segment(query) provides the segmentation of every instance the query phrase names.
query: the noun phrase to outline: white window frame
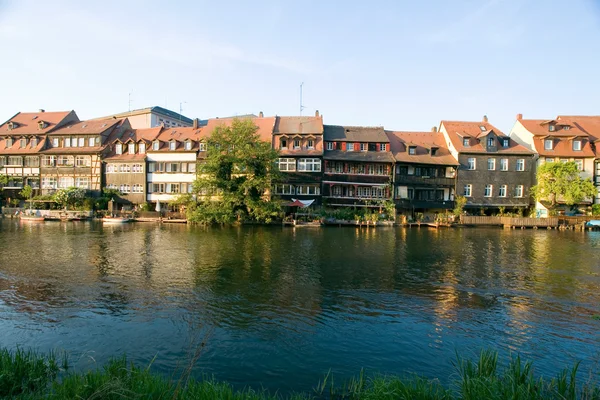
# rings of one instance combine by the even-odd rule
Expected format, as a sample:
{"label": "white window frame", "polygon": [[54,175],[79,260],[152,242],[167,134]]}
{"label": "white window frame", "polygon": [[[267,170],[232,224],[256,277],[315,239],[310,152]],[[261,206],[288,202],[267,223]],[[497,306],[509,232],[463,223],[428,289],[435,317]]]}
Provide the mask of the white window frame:
{"label": "white window frame", "polygon": [[484,197],[492,197],[493,193],[493,185],[491,184],[486,184],[485,188],[484,189]]}
{"label": "white window frame", "polygon": [[349,152],[353,152],[354,150],[354,142],[347,142],[346,145],[346,151]]}
{"label": "white window frame", "polygon": [[464,197],[471,197],[472,195],[472,185],[470,184],[466,184],[463,189],[463,193]]}
{"label": "white window frame", "polygon": [[85,147],[85,137],[79,137],[78,140],[78,146],[81,147]]}
{"label": "white window frame", "polygon": [[517,159],[516,166],[516,171],[522,172],[525,171],[525,159]]}
{"label": "white window frame", "polygon": [[293,141],[294,149],[300,149],[301,147],[301,140],[299,139],[294,139]]}
{"label": "white window frame", "polygon": [[89,139],[88,137],[88,147],[95,147],[95,139],[94,137],[90,137]]}
{"label": "white window frame", "polygon": [[553,139],[544,139],[544,149],[547,150],[552,150],[553,148]]}
{"label": "white window frame", "polygon": [[476,170],[476,158],[472,157],[467,159],[467,169],[470,170]]}
{"label": "white window frame", "polygon": [[492,171],[496,170],[496,159],[494,158],[488,158],[488,164],[487,162],[488,170],[490,171]]}
{"label": "white window frame", "polygon": [[507,185],[501,185],[499,189],[499,197],[503,197],[501,198],[507,197]]}
{"label": "white window frame", "polygon": [[206,150],[206,143],[204,142],[200,142],[199,145],[199,151],[201,152],[205,152]]}
{"label": "white window frame", "polygon": [[189,140],[185,142],[184,149],[188,151],[192,149],[192,144],[191,140]]}
{"label": "white window frame", "polygon": [[582,141],[580,140],[574,140],[573,143],[573,151],[581,151],[582,149]]}
{"label": "white window frame", "polygon": [[314,149],[314,139],[308,139],[307,142],[307,148],[310,149]]}
{"label": "white window frame", "polygon": [[139,142],[138,145],[138,153],[141,154],[145,154],[146,150],[146,143],[142,142]]}
{"label": "white window frame", "polygon": [[327,151],[328,149],[329,151],[334,150],[333,142],[327,142],[326,147]]}
{"label": "white window frame", "polygon": [[160,147],[160,142],[158,141],[154,141],[152,145],[152,150],[154,151],[158,151]]}
{"label": "white window frame", "polygon": [[296,170],[296,159],[292,158],[279,158],[277,163],[280,171],[285,172],[295,172]]}
{"label": "white window frame", "polygon": [[524,186],[522,185],[517,185],[515,188],[515,196],[516,198],[520,198],[524,197]]}
{"label": "white window frame", "polygon": [[69,137],[65,137],[63,141],[63,147],[71,147],[71,138]]}
{"label": "white window frame", "polygon": [[169,142],[169,150],[171,151],[175,151],[177,146],[177,144],[175,140],[173,140]]}
{"label": "white window frame", "polygon": [[463,147],[470,147],[470,138],[466,137],[463,137],[462,144],[463,142]]}
{"label": "white window frame", "polygon": [[59,147],[59,138],[53,138],[52,141],[52,146],[55,147]]}
{"label": "white window frame", "polygon": [[120,155],[122,154],[122,145],[121,143],[117,143],[115,146],[115,154]]}
{"label": "white window frame", "polygon": [[500,159],[500,170],[503,171],[508,171],[509,165],[509,161],[507,158],[504,158]]}
{"label": "white window frame", "polygon": [[321,160],[317,158],[302,158],[298,159],[298,166],[297,164],[298,171],[309,172],[320,172],[321,170]]}
{"label": "white window frame", "polygon": [[128,152],[130,155],[135,154],[135,143],[129,143],[128,146]]}
{"label": "white window frame", "polygon": [[360,151],[363,152],[367,152],[368,150],[368,143],[360,143]]}
{"label": "white window frame", "polygon": [[579,171],[584,171],[584,163],[582,159],[575,159],[574,161],[576,164]]}

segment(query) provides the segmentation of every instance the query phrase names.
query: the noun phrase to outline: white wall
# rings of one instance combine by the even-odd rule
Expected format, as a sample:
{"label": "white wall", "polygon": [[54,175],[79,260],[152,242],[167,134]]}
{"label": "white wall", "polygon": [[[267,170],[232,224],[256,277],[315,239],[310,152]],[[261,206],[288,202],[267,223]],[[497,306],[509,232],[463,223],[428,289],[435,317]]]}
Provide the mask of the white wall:
{"label": "white wall", "polygon": [[534,145],[534,135],[527,130],[521,123],[519,120],[517,120],[510,131],[509,136],[518,143],[522,145],[532,151],[537,152]]}
{"label": "white wall", "polygon": [[448,148],[450,152],[454,157],[454,158],[458,160],[458,152],[454,146],[453,145],[449,137],[449,135],[444,125],[440,123],[440,127],[439,130],[444,136]]}
{"label": "white wall", "polygon": [[186,153],[164,152],[157,152],[153,153],[148,151],[147,156],[147,161],[160,161],[183,162],[193,162],[197,161],[197,156],[195,152]]}
{"label": "white wall", "polygon": [[147,173],[147,181],[153,183],[189,183],[194,181],[196,177],[196,173]]}

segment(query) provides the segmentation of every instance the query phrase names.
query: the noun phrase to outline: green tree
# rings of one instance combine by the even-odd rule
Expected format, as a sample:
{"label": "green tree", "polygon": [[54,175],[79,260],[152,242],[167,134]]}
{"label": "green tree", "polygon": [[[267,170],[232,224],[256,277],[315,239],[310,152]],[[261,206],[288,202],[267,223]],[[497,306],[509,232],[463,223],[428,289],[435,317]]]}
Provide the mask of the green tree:
{"label": "green tree", "polygon": [[194,192],[198,197],[198,205],[188,208],[188,220],[204,223],[232,223],[236,221],[249,220],[260,222],[269,222],[281,215],[281,206],[276,202],[272,202],[265,195],[280,176],[276,163],[278,152],[272,149],[270,143],[262,141],[257,133],[258,127],[250,120],[235,119],[230,126],[220,126],[215,129],[207,140],[207,156],[205,161],[199,165],[197,178],[193,184]]}
{"label": "green tree", "polygon": [[548,162],[539,166],[536,177],[538,184],[532,187],[532,191],[534,198],[538,201],[544,200],[550,202],[550,208],[554,208],[559,201],[567,205],[573,205],[581,202],[587,198],[592,198],[596,192],[596,188],[590,179],[584,179],[580,177],[576,162],[557,163],[559,162]]}
{"label": "green tree", "polygon": [[73,187],[57,190],[54,195],[54,201],[63,207],[66,208],[74,206],[79,203],[83,202],[85,198],[86,191],[84,189]]}
{"label": "green tree", "polygon": [[25,198],[28,199],[29,199],[29,208],[31,209],[33,206],[32,196],[33,194],[33,188],[29,185],[25,185],[21,191],[20,190],[20,195]]}
{"label": "green tree", "polygon": [[463,196],[457,195],[455,198],[455,206],[453,210],[453,214],[457,217],[461,217],[460,216],[463,212],[465,206],[467,202],[467,198]]}
{"label": "green tree", "polygon": [[0,186],[3,186],[7,184],[8,182],[8,176],[3,174],[0,174]]}

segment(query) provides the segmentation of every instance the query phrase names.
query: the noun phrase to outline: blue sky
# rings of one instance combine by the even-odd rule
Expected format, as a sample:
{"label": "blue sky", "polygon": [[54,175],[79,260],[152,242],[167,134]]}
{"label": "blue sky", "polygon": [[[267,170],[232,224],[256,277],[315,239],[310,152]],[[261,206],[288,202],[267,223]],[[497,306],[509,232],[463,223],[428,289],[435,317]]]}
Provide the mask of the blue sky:
{"label": "blue sky", "polygon": [[305,115],[319,109],[327,124],[380,125],[396,130],[428,130],[442,119],[479,120],[485,113],[499,129],[508,132],[519,112],[527,118],[547,118],[560,114],[600,115],[600,0],[552,0],[310,1],[72,1],[0,1],[0,48],[4,59],[0,64],[0,119],[4,121],[18,111],[75,109],[81,119],[127,111],[130,91],[133,109],[160,104],[178,112],[181,101],[186,116],[203,118],[263,112],[267,115],[299,115],[299,84],[303,82]]}

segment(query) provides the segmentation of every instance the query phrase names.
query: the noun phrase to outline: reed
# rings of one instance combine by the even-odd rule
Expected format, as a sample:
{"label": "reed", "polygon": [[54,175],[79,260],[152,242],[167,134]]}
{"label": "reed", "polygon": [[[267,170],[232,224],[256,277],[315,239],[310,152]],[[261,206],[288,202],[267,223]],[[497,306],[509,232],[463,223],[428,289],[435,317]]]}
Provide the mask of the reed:
{"label": "reed", "polygon": [[377,375],[369,377],[362,371],[358,376],[344,383],[335,382],[331,373],[327,374],[312,391],[284,396],[251,389],[237,390],[228,384],[209,377],[197,380],[187,376],[183,379],[172,379],[152,372],[149,367],[141,368],[127,361],[126,357],[112,359],[103,368],[86,372],[67,371],[68,364],[65,357],[60,363],[55,353],[45,354],[22,350],[10,351],[0,349],[0,397],[18,399],[105,399],[109,400],[138,399],[195,399],[268,400],[285,399],[296,400],[319,399],[343,400],[432,399],[448,400],[455,399],[505,399],[526,400],[530,399],[583,400],[600,399],[600,387],[592,380],[577,382],[579,364],[566,369],[550,380],[535,375],[532,363],[522,361],[519,356],[514,356],[505,368],[500,368],[497,353],[492,351],[482,351],[477,360],[465,359],[458,354],[454,363],[455,371],[450,378],[450,385],[444,386],[436,379],[428,379],[414,375],[402,377]]}

